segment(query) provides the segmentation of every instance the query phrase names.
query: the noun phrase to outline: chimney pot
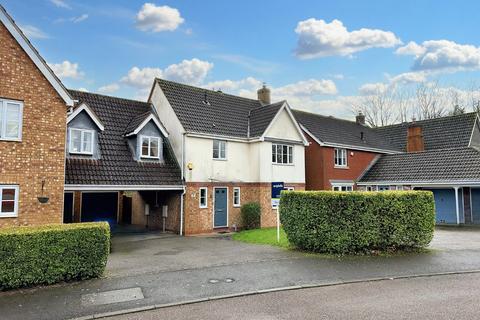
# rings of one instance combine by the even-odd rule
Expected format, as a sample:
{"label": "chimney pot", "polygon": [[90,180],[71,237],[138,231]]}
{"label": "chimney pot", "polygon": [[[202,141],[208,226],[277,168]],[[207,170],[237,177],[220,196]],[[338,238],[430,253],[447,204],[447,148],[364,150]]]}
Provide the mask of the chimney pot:
{"label": "chimney pot", "polygon": [[424,145],[423,130],[422,126],[415,122],[413,122],[408,126],[407,133],[407,152],[419,152],[424,151]]}
{"label": "chimney pot", "polygon": [[262,104],[263,105],[267,105],[271,103],[271,94],[270,90],[266,85],[264,82],[262,88],[258,89],[257,92],[258,99]]}
{"label": "chimney pot", "polygon": [[365,115],[361,112],[359,112],[356,117],[356,123],[361,125],[365,125]]}

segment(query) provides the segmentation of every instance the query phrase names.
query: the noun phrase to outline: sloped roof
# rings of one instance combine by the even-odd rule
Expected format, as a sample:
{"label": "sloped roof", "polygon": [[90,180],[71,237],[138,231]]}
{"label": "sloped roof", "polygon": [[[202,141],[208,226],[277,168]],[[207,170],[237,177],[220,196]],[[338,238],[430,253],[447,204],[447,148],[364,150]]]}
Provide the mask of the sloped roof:
{"label": "sloped roof", "polygon": [[[275,103],[264,107],[259,101],[238,96],[227,94],[222,92],[210,90],[161,79],[155,79],[162,90],[172,107],[183,127],[189,132],[244,138],[257,137],[261,135],[268,125],[267,121],[273,119],[274,113],[281,107],[280,103]],[[249,134],[249,121],[251,122],[250,135]]]}
{"label": "sloped roof", "polygon": [[368,171],[360,178],[359,183],[378,182],[409,182],[413,183],[417,182],[444,182],[463,181],[480,182],[480,151],[475,148],[464,147],[455,149],[439,149],[430,151],[385,155],[381,155]]}
{"label": "sloped roof", "polygon": [[73,106],[74,102],[71,96],[60,80],[51,69],[43,58],[15,22],[2,5],[0,3],[0,21],[7,29],[44,76],[49,82],[59,95],[63,99],[67,106]]}
{"label": "sloped roof", "polygon": [[280,109],[286,102],[284,101],[279,102],[268,105],[262,106],[255,109],[251,110],[250,115],[250,136],[255,137],[262,136],[265,131]]}
{"label": "sloped roof", "polygon": [[100,153],[100,159],[96,160],[88,159],[66,158],[66,184],[85,185],[182,185],[180,168],[175,159],[168,139],[164,139],[163,149],[165,162],[161,163],[136,161],[128,146],[124,133],[133,119],[141,118],[148,113],[151,114],[154,110],[149,103],[71,90],[71,95],[81,103],[86,102],[104,124],[105,130],[98,132]]}
{"label": "sloped roof", "polygon": [[125,130],[125,134],[128,134],[134,132],[140,125],[144,121],[152,114],[151,110],[149,110],[144,113],[138,115],[132,118]]}
{"label": "sloped roof", "polygon": [[[460,115],[443,117],[429,120],[417,121],[416,123],[422,126],[424,139],[425,150],[429,150],[451,148],[460,148],[469,146],[471,136],[477,114],[475,113],[466,113]],[[375,128],[374,131],[385,138],[394,148],[406,152],[407,134],[408,127],[412,122],[406,122],[404,123]]]}
{"label": "sloped roof", "polygon": [[[314,136],[315,138],[323,143],[341,145],[360,148],[376,149],[395,152],[400,150],[392,145],[381,135],[368,126],[362,125],[355,122],[336,118],[329,116],[325,116],[298,110],[293,110],[294,115],[298,122]],[[362,139],[363,132],[363,141]]]}

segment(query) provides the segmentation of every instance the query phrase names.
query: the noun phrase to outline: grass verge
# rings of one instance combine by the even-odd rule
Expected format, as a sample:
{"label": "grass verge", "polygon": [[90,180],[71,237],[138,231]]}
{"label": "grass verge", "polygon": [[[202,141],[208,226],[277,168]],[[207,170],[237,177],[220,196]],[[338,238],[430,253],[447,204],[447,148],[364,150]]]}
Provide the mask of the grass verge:
{"label": "grass verge", "polygon": [[254,244],[269,245],[280,247],[287,249],[292,249],[293,247],[289,242],[283,229],[280,229],[280,242],[277,242],[277,232],[276,228],[265,228],[261,229],[257,229],[243,231],[233,234],[232,239],[237,241]]}

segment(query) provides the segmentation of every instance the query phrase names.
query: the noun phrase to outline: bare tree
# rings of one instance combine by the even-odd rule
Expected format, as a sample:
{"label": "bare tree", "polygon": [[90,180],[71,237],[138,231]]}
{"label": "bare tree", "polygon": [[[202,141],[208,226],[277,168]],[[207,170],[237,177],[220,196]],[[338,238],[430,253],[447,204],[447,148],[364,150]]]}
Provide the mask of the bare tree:
{"label": "bare tree", "polygon": [[446,113],[445,101],[445,97],[444,93],[439,86],[437,81],[433,82],[419,84],[416,89],[416,102],[417,104],[415,114],[418,120],[431,119],[441,117]]}
{"label": "bare tree", "polygon": [[362,112],[365,116],[366,123],[372,127],[383,126],[391,124],[396,120],[395,107],[395,92],[391,88],[385,87],[379,87],[374,91],[362,97],[357,105],[354,106],[354,112],[357,113]]}

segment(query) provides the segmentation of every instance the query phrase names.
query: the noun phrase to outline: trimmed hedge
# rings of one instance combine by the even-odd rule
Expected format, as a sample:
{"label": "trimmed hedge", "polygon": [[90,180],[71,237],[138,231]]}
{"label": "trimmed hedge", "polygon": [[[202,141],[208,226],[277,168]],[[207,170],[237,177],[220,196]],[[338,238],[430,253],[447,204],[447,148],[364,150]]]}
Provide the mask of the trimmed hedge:
{"label": "trimmed hedge", "polygon": [[280,204],[280,212],[281,222],[290,242],[297,247],[308,251],[337,254],[358,253],[374,250],[393,250],[425,247],[432,241],[435,223],[434,200],[432,192],[426,191],[401,191],[367,192],[308,191],[306,192],[288,192],[282,193]]}
{"label": "trimmed hedge", "polygon": [[244,229],[255,229],[260,227],[261,213],[261,208],[259,203],[255,202],[252,202],[242,205],[241,209],[241,213],[242,225]]}
{"label": "trimmed hedge", "polygon": [[0,290],[9,289],[27,286],[56,283],[56,282],[91,278],[100,276],[104,272],[110,248],[110,230],[107,222],[95,223],[62,224],[39,226],[16,227],[0,229]]}

